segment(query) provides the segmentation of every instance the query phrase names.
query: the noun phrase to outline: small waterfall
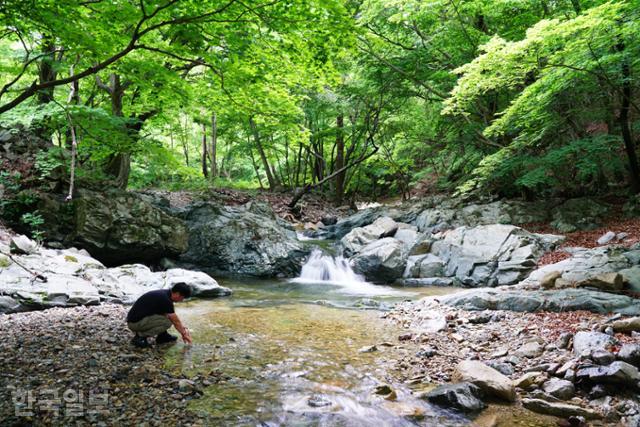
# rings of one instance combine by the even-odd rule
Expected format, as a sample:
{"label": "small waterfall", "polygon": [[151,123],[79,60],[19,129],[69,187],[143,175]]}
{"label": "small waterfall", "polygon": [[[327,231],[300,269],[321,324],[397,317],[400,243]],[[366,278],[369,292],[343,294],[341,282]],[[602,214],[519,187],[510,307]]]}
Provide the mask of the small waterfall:
{"label": "small waterfall", "polygon": [[325,255],[319,250],[314,250],[306,264],[302,268],[300,276],[290,281],[306,284],[325,284],[338,286],[342,288],[341,292],[350,294],[365,295],[403,295],[406,293],[396,291],[387,286],[376,285],[366,282],[364,277],[354,272],[346,259],[341,256],[335,257]]}
{"label": "small waterfall", "polygon": [[300,276],[298,281],[305,282],[329,282],[333,284],[344,285],[349,284],[366,283],[364,277],[355,273],[351,268],[347,260],[340,256],[334,258],[324,254],[319,250],[314,250],[306,264],[302,268]]}

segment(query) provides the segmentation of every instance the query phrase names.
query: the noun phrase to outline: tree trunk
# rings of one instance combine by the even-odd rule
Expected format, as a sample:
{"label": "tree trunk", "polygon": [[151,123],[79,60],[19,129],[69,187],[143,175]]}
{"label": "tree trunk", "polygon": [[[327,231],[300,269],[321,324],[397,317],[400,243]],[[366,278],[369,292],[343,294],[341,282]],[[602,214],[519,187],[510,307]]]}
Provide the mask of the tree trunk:
{"label": "tree trunk", "polygon": [[[113,177],[115,186],[122,189],[126,189],[130,172],[130,153],[114,153],[109,157],[105,172]],[[111,101],[112,115],[119,117],[123,117],[123,98],[127,85],[123,85],[119,75],[112,72],[109,76],[109,85],[104,84],[98,75],[96,75],[96,82],[99,87],[108,93]]]}
{"label": "tree trunk", "polygon": [[[336,123],[337,128],[336,143],[335,170],[341,170],[344,166],[344,135],[343,131],[344,127],[344,116],[341,114],[337,116]],[[344,194],[344,183],[346,170],[336,174],[335,189],[335,202],[337,206],[341,205]]]}
{"label": "tree trunk", "polygon": [[126,189],[130,172],[130,155],[127,153],[118,153],[111,156],[106,167],[106,172],[113,177],[114,184],[117,188]]}
{"label": "tree trunk", "polygon": [[211,179],[214,180],[218,176],[217,163],[216,154],[217,156],[217,116],[215,112],[211,115],[211,129],[212,133],[211,138],[210,152],[211,164]]}
{"label": "tree trunk", "polygon": [[185,115],[184,126],[183,125],[182,128],[181,142],[182,144],[183,152],[185,159],[185,163],[187,167],[189,167],[189,163],[188,142],[188,132],[187,128],[188,122],[187,123],[187,118]]}
{"label": "tree trunk", "polygon": [[[640,190],[640,170],[636,151],[630,127],[629,118],[629,113],[632,93],[631,82],[631,70],[629,65],[628,58],[624,57],[622,64],[623,88],[619,121],[621,127],[621,131],[625,147],[629,162],[630,172],[630,184],[632,192],[636,195]],[[625,48],[624,42],[620,41],[616,47],[619,52],[623,52]]]}
{"label": "tree trunk", "polygon": [[249,152],[253,167],[261,190],[265,190],[264,189],[259,172],[259,167],[256,162],[253,153],[253,152],[250,148]]}
{"label": "tree trunk", "polygon": [[295,187],[297,188],[299,185],[299,178],[302,160],[303,144],[299,142],[299,147],[296,161],[295,178]]}
{"label": "tree trunk", "polygon": [[252,117],[250,117],[249,120],[250,127],[252,131],[254,137],[254,141],[258,150],[267,178],[269,185],[269,190],[273,191],[277,188],[277,184],[273,174],[261,142],[259,133],[256,125]]}
{"label": "tree trunk", "polygon": [[296,193],[288,205],[290,209],[294,208],[298,201],[307,193],[313,188],[320,186],[334,177],[352,167],[357,165],[361,163],[372,156],[378,151],[378,147],[374,145],[374,149],[368,154],[363,153],[359,158],[352,163],[344,166],[340,169],[338,169],[333,173],[327,176],[320,181],[316,183],[311,183],[304,186],[301,190],[296,192]]}
{"label": "tree trunk", "polygon": [[203,122],[202,127],[203,134],[202,137],[202,171],[204,178],[208,178],[207,156],[207,141],[206,130],[206,126]]}
{"label": "tree trunk", "polygon": [[[55,55],[56,48],[51,36],[44,36],[42,40],[42,50],[47,53],[39,62],[38,76],[40,85],[56,80],[57,73],[54,64],[56,60]],[[53,101],[54,87],[48,87],[39,91],[38,91],[36,96],[38,104],[45,104]]]}

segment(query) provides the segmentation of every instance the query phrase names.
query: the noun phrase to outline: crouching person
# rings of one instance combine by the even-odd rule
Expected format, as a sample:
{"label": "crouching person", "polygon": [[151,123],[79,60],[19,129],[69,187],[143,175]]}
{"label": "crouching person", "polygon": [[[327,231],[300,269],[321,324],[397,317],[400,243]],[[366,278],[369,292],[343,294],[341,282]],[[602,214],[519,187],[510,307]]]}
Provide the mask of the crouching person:
{"label": "crouching person", "polygon": [[127,324],[130,330],[135,333],[132,343],[137,347],[144,348],[152,346],[146,339],[151,336],[156,336],[156,344],[175,342],[177,338],[166,331],[173,325],[180,334],[185,344],[191,344],[192,340],[189,331],[183,326],[174,309],[174,302],[180,302],[191,296],[191,288],[185,283],[177,283],[170,289],[159,289],[148,292],[139,297],[133,305],[127,315]]}

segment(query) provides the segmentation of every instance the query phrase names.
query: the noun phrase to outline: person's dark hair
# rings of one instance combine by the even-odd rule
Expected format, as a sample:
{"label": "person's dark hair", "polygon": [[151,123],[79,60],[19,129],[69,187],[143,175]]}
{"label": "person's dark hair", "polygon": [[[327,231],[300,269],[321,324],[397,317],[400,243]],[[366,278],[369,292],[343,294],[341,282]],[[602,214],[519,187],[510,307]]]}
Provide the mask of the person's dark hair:
{"label": "person's dark hair", "polygon": [[192,291],[191,287],[187,284],[183,282],[179,282],[179,283],[174,284],[171,290],[172,292],[181,294],[184,298],[188,298],[192,295]]}

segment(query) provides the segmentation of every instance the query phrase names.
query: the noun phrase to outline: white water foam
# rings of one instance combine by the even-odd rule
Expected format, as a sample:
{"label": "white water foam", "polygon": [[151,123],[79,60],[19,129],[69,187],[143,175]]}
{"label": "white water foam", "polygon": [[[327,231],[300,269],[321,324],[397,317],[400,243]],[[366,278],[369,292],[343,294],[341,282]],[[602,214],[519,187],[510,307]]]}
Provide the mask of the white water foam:
{"label": "white water foam", "polygon": [[354,272],[346,259],[341,256],[335,258],[324,254],[318,250],[314,250],[306,264],[302,268],[299,278],[291,279],[292,282],[307,284],[326,284],[340,287],[339,292],[358,295],[410,295],[410,293],[398,291],[387,286],[375,285],[365,281],[364,277]]}

